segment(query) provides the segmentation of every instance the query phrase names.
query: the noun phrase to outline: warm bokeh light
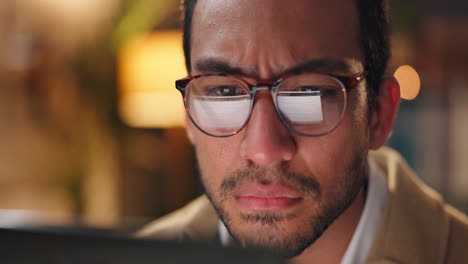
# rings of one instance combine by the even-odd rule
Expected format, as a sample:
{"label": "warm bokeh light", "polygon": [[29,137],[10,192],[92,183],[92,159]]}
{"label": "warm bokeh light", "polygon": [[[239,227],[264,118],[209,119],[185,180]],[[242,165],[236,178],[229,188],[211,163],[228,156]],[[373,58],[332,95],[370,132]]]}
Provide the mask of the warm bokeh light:
{"label": "warm bokeh light", "polygon": [[408,100],[412,100],[416,98],[420,91],[421,85],[419,74],[417,72],[414,68],[408,65],[403,65],[398,68],[394,73],[394,77],[398,80],[400,87],[401,98]]}
{"label": "warm bokeh light", "polygon": [[120,70],[120,100],[119,105],[121,118],[128,125],[133,127],[160,128],[183,126],[184,122],[184,109],[180,93],[175,89],[174,84],[175,80],[184,77],[186,73],[182,48],[182,34],[178,31],[159,31],[139,36],[128,42],[124,47],[121,54],[119,62]]}
{"label": "warm bokeh light", "polygon": [[184,108],[179,106],[179,101],[182,101],[180,94],[171,92],[162,92],[164,91],[154,92],[138,92],[128,93],[123,96],[120,102],[121,117],[126,124],[133,127],[167,127],[182,126],[184,119]]}

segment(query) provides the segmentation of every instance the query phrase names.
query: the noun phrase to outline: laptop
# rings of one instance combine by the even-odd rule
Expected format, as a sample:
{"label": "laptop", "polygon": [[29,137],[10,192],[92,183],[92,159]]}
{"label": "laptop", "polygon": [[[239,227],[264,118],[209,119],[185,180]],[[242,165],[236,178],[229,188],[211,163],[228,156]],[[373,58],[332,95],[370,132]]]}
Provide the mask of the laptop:
{"label": "laptop", "polygon": [[232,264],[237,263],[247,264],[251,263],[262,264],[269,264],[284,263],[282,259],[260,250],[235,248],[224,248],[219,245],[195,244],[138,239],[106,230],[75,228],[77,229],[63,228],[0,228],[0,264],[21,264],[26,263],[43,264],[98,264],[152,264],[156,263],[169,264],[181,263]]}

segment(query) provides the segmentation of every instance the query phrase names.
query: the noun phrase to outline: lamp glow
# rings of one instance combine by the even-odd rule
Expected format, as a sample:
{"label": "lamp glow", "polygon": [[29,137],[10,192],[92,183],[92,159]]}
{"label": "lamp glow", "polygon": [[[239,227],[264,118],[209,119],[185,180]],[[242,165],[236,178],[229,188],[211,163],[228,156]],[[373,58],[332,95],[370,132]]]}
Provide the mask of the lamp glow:
{"label": "lamp glow", "polygon": [[408,100],[412,100],[416,98],[420,91],[421,83],[419,75],[414,68],[408,65],[401,66],[395,71],[394,76],[398,81],[400,88],[401,98]]}
{"label": "lamp glow", "polygon": [[119,106],[120,116],[127,125],[134,127],[157,128],[163,128],[183,126],[185,111],[183,105],[183,101],[179,92],[175,89],[174,84],[175,80],[185,76],[186,72],[184,64],[184,58],[182,48],[182,33],[178,31],[160,31],[137,37],[124,46],[123,50],[119,59],[120,73],[120,99]]}

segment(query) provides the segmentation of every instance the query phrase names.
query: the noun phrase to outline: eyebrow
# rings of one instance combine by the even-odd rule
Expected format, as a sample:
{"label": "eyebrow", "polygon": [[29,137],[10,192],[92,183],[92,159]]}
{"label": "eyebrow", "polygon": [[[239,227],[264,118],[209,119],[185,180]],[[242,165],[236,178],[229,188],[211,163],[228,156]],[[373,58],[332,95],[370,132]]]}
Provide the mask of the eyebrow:
{"label": "eyebrow", "polygon": [[305,72],[311,72],[332,73],[347,73],[351,71],[351,66],[347,62],[343,60],[327,59],[313,59],[292,67],[288,69],[282,73],[283,75],[290,74],[297,74]]}
{"label": "eyebrow", "polygon": [[204,59],[198,60],[195,64],[195,69],[200,72],[205,73],[221,73],[226,74],[243,76],[247,76],[248,74],[241,69],[242,68],[232,66],[227,62],[222,60],[214,59],[208,58],[210,59]]}
{"label": "eyebrow", "polygon": [[[281,76],[289,74],[299,74],[305,72],[337,73],[346,73],[350,72],[351,67],[346,61],[342,60],[338,60],[326,58],[322,58],[320,59],[315,59],[309,60],[282,71],[279,75]],[[212,58],[206,59],[201,59],[195,62],[195,69],[200,72],[205,73],[220,73],[248,77],[258,77],[258,73],[254,70],[248,72],[239,67],[235,67],[226,61]]]}

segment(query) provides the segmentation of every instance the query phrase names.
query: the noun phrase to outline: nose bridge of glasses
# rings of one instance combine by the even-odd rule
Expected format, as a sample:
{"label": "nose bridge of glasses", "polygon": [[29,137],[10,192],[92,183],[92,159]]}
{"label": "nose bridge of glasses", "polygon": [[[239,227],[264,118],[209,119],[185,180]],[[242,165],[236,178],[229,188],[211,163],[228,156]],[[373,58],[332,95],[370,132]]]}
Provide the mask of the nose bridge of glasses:
{"label": "nose bridge of glasses", "polygon": [[[265,97],[270,97],[273,102],[274,102],[274,97],[273,90],[274,86],[270,84],[258,84],[251,86],[251,97],[254,102],[252,103],[252,107],[258,100],[260,98],[256,98],[259,96],[262,97],[267,96]],[[261,93],[256,93],[259,92]]]}
{"label": "nose bridge of glasses", "polygon": [[271,89],[269,85],[254,85],[253,87],[252,85],[252,89],[251,87],[253,93],[255,93],[259,91],[270,91]]}
{"label": "nose bridge of glasses", "polygon": [[260,83],[258,83],[254,85],[251,86],[251,92],[253,97],[255,97],[256,93],[261,91],[268,92],[273,92],[273,90],[275,86],[275,84],[264,82]]}
{"label": "nose bridge of glasses", "polygon": [[[259,83],[261,84],[252,85],[251,88],[252,97],[253,103],[252,101],[251,107],[253,108],[256,103],[258,103],[258,99],[260,99],[260,97],[267,98],[271,98],[266,101],[270,101],[273,106],[274,104],[273,108],[276,108],[276,104],[274,99],[273,90],[275,86],[271,84],[267,83]],[[259,98],[257,98],[257,92],[263,92],[259,94],[258,93]],[[253,110],[252,108],[251,115]]]}

